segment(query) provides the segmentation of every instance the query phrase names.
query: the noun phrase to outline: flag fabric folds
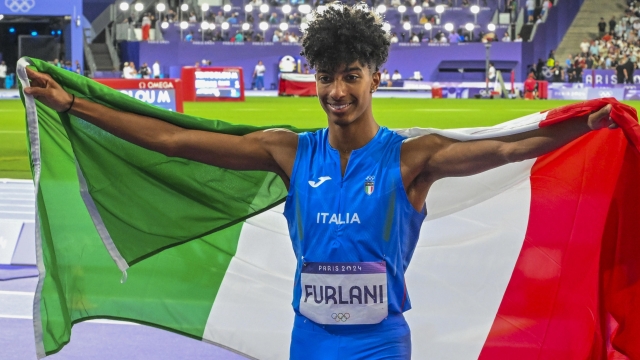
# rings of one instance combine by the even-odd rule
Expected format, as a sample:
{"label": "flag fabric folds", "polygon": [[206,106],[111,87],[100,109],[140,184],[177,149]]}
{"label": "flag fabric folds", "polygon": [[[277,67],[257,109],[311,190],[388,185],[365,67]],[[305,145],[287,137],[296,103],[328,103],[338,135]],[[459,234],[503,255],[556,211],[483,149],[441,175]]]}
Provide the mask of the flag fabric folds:
{"label": "flag fabric folds", "polygon": [[[262,359],[287,359],[293,313],[290,307],[295,262],[281,205],[288,192],[279,178],[271,173],[230,171],[182,159],[169,158],[124,141],[76,117],[57,113],[23,94],[27,117],[30,155],[37,195],[37,254],[40,276],[34,303],[34,327],[39,358],[58,352],[69,341],[72,324],[94,318],[120,319],[150,325],[222,346],[245,356]],[[530,115],[492,127],[454,130],[406,129],[397,131],[407,137],[436,133],[465,141],[525,132],[587,114],[611,102],[613,118],[622,129],[593,132],[543,157],[506,165],[472,177],[444,179],[434,184],[427,200],[428,213],[406,280],[414,308],[405,314],[412,330],[413,356],[418,359],[609,359],[640,358],[640,255],[638,219],[640,215],[640,131],[635,110],[612,99],[600,99]],[[73,73],[60,70],[40,60],[22,58],[17,69],[23,87],[27,85],[25,65],[50,74],[66,91],[119,110],[144,114],[187,128],[241,135],[262,129],[202,119],[153,107]]]}

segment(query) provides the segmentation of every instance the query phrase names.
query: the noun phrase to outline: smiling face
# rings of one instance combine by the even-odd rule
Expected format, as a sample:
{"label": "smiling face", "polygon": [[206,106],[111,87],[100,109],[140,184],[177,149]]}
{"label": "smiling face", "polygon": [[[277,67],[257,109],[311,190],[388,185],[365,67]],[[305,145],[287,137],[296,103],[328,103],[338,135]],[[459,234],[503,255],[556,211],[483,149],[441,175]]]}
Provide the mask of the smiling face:
{"label": "smiling face", "polygon": [[380,73],[373,70],[368,66],[357,61],[350,64],[339,66],[336,71],[332,70],[319,69],[316,75],[316,84],[319,101],[323,109],[327,114],[329,125],[334,124],[340,126],[346,126],[357,121],[373,120],[371,105],[372,91],[377,89],[380,83]]}

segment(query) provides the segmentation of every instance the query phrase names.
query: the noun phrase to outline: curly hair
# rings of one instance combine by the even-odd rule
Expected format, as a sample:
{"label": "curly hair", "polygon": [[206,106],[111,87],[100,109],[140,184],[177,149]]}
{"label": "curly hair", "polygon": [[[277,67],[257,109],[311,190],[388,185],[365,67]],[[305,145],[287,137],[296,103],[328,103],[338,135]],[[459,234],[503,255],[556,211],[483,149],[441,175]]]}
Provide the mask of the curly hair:
{"label": "curly hair", "polygon": [[363,5],[355,5],[351,7],[337,3],[330,5],[322,12],[315,11],[307,29],[302,39],[302,50],[300,55],[305,56],[311,68],[326,70],[336,70],[340,66],[349,64],[358,61],[376,71],[387,61],[390,42],[390,36],[383,28],[383,19],[373,10]]}

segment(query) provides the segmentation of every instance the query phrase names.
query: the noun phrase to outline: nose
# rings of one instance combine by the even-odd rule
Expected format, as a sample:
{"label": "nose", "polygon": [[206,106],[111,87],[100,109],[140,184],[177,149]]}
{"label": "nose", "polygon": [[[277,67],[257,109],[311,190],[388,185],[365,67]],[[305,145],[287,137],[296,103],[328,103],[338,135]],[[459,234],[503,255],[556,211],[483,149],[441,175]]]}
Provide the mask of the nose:
{"label": "nose", "polygon": [[330,97],[335,100],[339,100],[344,97],[346,96],[346,84],[340,79],[336,79],[331,85]]}

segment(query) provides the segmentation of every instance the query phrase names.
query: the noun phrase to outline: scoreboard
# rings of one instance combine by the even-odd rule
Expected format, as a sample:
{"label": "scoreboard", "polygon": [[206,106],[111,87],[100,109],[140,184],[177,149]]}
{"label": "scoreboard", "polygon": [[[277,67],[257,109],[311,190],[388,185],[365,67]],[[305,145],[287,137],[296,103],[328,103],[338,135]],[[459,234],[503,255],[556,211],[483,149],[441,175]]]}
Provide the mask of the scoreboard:
{"label": "scoreboard", "polygon": [[172,111],[183,112],[182,80],[178,79],[99,79],[93,79],[102,84],[106,85],[123,93],[144,102]]}
{"label": "scoreboard", "polygon": [[236,67],[205,67],[197,68],[192,66],[182,67],[181,77],[184,83],[184,98],[188,101],[244,101],[244,85],[242,68]]}

